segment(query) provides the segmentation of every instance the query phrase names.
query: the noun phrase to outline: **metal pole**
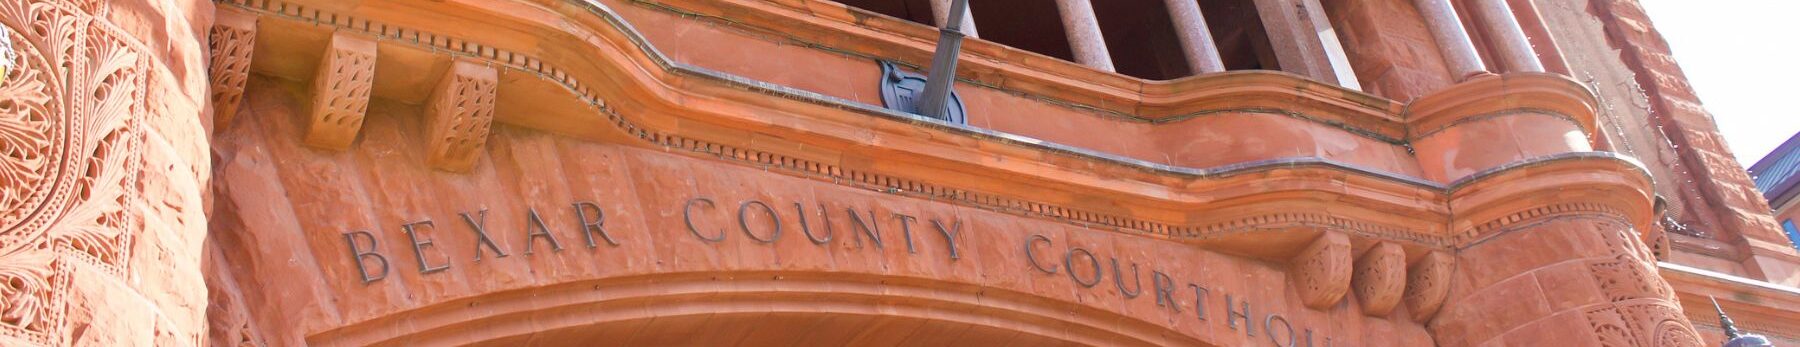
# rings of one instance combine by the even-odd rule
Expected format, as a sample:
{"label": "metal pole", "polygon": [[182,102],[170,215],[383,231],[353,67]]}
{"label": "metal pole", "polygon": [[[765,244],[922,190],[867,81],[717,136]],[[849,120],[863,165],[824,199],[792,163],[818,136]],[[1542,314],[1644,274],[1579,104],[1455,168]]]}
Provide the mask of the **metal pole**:
{"label": "metal pole", "polygon": [[940,30],[940,36],[929,73],[926,88],[917,106],[920,114],[931,118],[946,119],[950,90],[955,78],[955,73],[961,42],[964,36],[960,28],[967,9],[967,0],[953,0],[950,9],[949,16]]}

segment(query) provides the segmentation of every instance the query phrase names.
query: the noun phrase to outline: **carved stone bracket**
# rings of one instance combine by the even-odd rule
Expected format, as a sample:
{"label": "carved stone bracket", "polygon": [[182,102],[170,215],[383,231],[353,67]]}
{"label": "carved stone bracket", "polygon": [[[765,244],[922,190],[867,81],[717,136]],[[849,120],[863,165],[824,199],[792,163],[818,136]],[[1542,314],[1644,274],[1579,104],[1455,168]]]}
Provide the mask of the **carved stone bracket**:
{"label": "carved stone bracket", "polygon": [[1337,303],[1349,290],[1353,260],[1349,238],[1343,232],[1327,231],[1322,234],[1291,260],[1288,274],[1298,291],[1300,297],[1307,307],[1315,309],[1325,309]]}
{"label": "carved stone bracket", "polygon": [[1454,257],[1444,252],[1434,251],[1427,253],[1424,257],[1413,264],[1407,271],[1407,282],[1404,299],[1416,321],[1425,322],[1432,318],[1441,308],[1449,293],[1451,276],[1454,264]]}
{"label": "carved stone bracket", "polygon": [[237,10],[222,8],[216,11],[215,23],[209,31],[208,42],[210,53],[210,61],[208,66],[211,88],[210,98],[214,108],[214,123],[213,128],[215,132],[228,127],[240,103],[247,80],[253,49],[255,44],[257,16]]}
{"label": "carved stone bracket", "polygon": [[446,171],[463,172],[472,168],[486,142],[494,115],[494,107],[497,85],[497,72],[494,68],[474,62],[459,59],[454,62],[435,88],[426,106],[427,148],[427,161],[430,166]]}
{"label": "carved stone bracket", "polygon": [[376,52],[376,44],[372,40],[341,32],[334,32],[330,39],[313,83],[313,100],[309,123],[304,141],[308,145],[324,149],[341,150],[348,148],[355,139],[362,125],[369,99],[374,75]]}
{"label": "carved stone bracket", "polygon": [[1399,302],[1406,287],[1406,258],[1403,248],[1397,244],[1389,242],[1379,242],[1357,260],[1352,280],[1354,291],[1361,303],[1364,314],[1380,317],[1388,315]]}

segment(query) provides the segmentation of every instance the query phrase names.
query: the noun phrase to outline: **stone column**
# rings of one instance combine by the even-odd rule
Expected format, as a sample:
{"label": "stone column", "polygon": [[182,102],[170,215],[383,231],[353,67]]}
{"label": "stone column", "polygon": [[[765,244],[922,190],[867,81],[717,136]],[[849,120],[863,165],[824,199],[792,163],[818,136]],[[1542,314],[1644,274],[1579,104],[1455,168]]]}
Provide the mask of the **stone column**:
{"label": "stone column", "polygon": [[1169,12],[1190,70],[1195,75],[1221,72],[1225,69],[1216,44],[1199,6],[1196,0],[1165,0],[1166,7]]}
{"label": "stone column", "polygon": [[[934,22],[939,28],[943,27],[949,16],[949,9],[951,0],[931,0],[930,4],[933,14]],[[965,13],[960,31],[967,37],[973,38],[978,36],[977,30],[973,20],[972,13]],[[973,11],[965,9],[965,11],[971,12]]]}
{"label": "stone column", "polygon": [[1492,43],[1496,51],[1492,53],[1499,61],[1501,68],[1507,72],[1544,72],[1545,69],[1512,11],[1504,0],[1479,0],[1469,2],[1473,16]]}
{"label": "stone column", "polygon": [[1455,80],[1460,81],[1479,74],[1487,72],[1484,64],[1449,0],[1414,0],[1415,5],[1423,18]]}
{"label": "stone column", "polygon": [[1281,70],[1351,89],[1360,89],[1360,85],[1335,34],[1318,0],[1255,0],[1254,4],[1267,33]]}
{"label": "stone column", "polygon": [[1570,75],[1572,71],[1560,51],[1560,47],[1552,35],[1540,12],[1532,0],[1508,0],[1508,3],[1521,26],[1530,38],[1530,42],[1540,55],[1540,60],[1548,72]]}
{"label": "stone column", "polygon": [[1111,72],[1115,69],[1091,4],[1089,0],[1055,0],[1066,35],[1076,62],[1094,68]]}

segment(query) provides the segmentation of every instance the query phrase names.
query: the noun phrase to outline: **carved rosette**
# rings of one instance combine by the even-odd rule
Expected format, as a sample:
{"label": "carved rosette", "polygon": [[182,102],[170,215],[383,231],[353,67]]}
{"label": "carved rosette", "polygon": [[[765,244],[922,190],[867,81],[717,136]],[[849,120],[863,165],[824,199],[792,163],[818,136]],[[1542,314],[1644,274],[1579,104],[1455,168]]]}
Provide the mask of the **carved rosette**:
{"label": "carved rosette", "polygon": [[375,69],[376,45],[372,40],[340,32],[331,36],[312,87],[313,98],[307,130],[304,142],[311,146],[325,149],[340,150],[347,149],[355,139],[362,126],[370,96]]}
{"label": "carved rosette", "polygon": [[77,268],[97,270],[116,277],[124,277],[132,242],[143,226],[133,207],[140,199],[135,188],[142,168],[140,151],[144,134],[137,116],[156,111],[146,106],[149,58],[108,23],[97,19],[92,12],[105,9],[105,3],[58,1],[0,2],[0,21],[13,48],[12,66],[0,88],[0,344],[66,344],[64,317],[71,271]]}
{"label": "carved rosette", "polygon": [[1448,295],[1450,287],[1451,273],[1454,263],[1454,257],[1444,252],[1434,251],[1428,253],[1409,268],[1407,272],[1407,283],[1403,298],[1416,321],[1423,322],[1430,320],[1442,307]]}
{"label": "carved rosette", "polygon": [[1314,309],[1326,309],[1336,304],[1348,292],[1352,273],[1352,250],[1347,236],[1340,232],[1328,231],[1323,233],[1290,262],[1289,276],[1305,305]]}
{"label": "carved rosette", "polygon": [[256,16],[238,11],[221,8],[215,12],[216,21],[209,31],[208,42],[210,54],[209,71],[211,91],[210,98],[214,108],[214,129],[219,132],[228,127],[234,117],[241,100],[247,81],[251,60],[251,56],[255,43]]}
{"label": "carved rosette", "polygon": [[428,101],[426,110],[428,143],[428,164],[435,168],[448,171],[461,172],[472,168],[486,141],[494,115],[494,106],[497,84],[497,72],[493,68],[465,60],[456,60],[441,80]]}
{"label": "carved rosette", "polygon": [[1379,242],[1369,250],[1357,261],[1353,277],[1353,289],[1362,306],[1363,312],[1371,316],[1387,316],[1400,301],[1406,285],[1406,258],[1403,248],[1397,244],[1389,242]]}

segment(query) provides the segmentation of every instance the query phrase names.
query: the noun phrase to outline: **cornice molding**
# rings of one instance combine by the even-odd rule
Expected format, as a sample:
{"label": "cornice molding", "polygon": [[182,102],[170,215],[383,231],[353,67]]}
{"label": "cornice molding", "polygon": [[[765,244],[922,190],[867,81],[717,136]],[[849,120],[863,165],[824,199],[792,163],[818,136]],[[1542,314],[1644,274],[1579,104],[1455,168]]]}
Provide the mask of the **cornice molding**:
{"label": "cornice molding", "polygon": [[1405,119],[1409,129],[1407,141],[1424,138],[1456,125],[1484,118],[1523,114],[1547,115],[1576,124],[1591,139],[1597,137],[1596,96],[1581,83],[1563,75],[1544,73],[1511,73],[1502,75],[1482,75],[1426,95],[1406,106]]}
{"label": "cornice molding", "polygon": [[1482,171],[1452,183],[1447,190],[1449,205],[1454,214],[1450,219],[1453,243],[1460,249],[1525,225],[1561,216],[1580,215],[1596,215],[1617,218],[1639,230],[1650,230],[1653,225],[1652,178],[1639,162],[1631,158],[1609,152],[1577,152],[1527,159]]}
{"label": "cornice molding", "polygon": [[[1738,326],[1759,334],[1792,339],[1800,338],[1800,326],[1785,317],[1800,308],[1800,289],[1668,262],[1658,262],[1659,275],[1668,280],[1684,303],[1694,303],[1686,313],[1696,326],[1718,329],[1716,316],[1707,298],[1715,299],[1725,304],[1726,309]],[[1752,301],[1744,300],[1752,297]]]}

